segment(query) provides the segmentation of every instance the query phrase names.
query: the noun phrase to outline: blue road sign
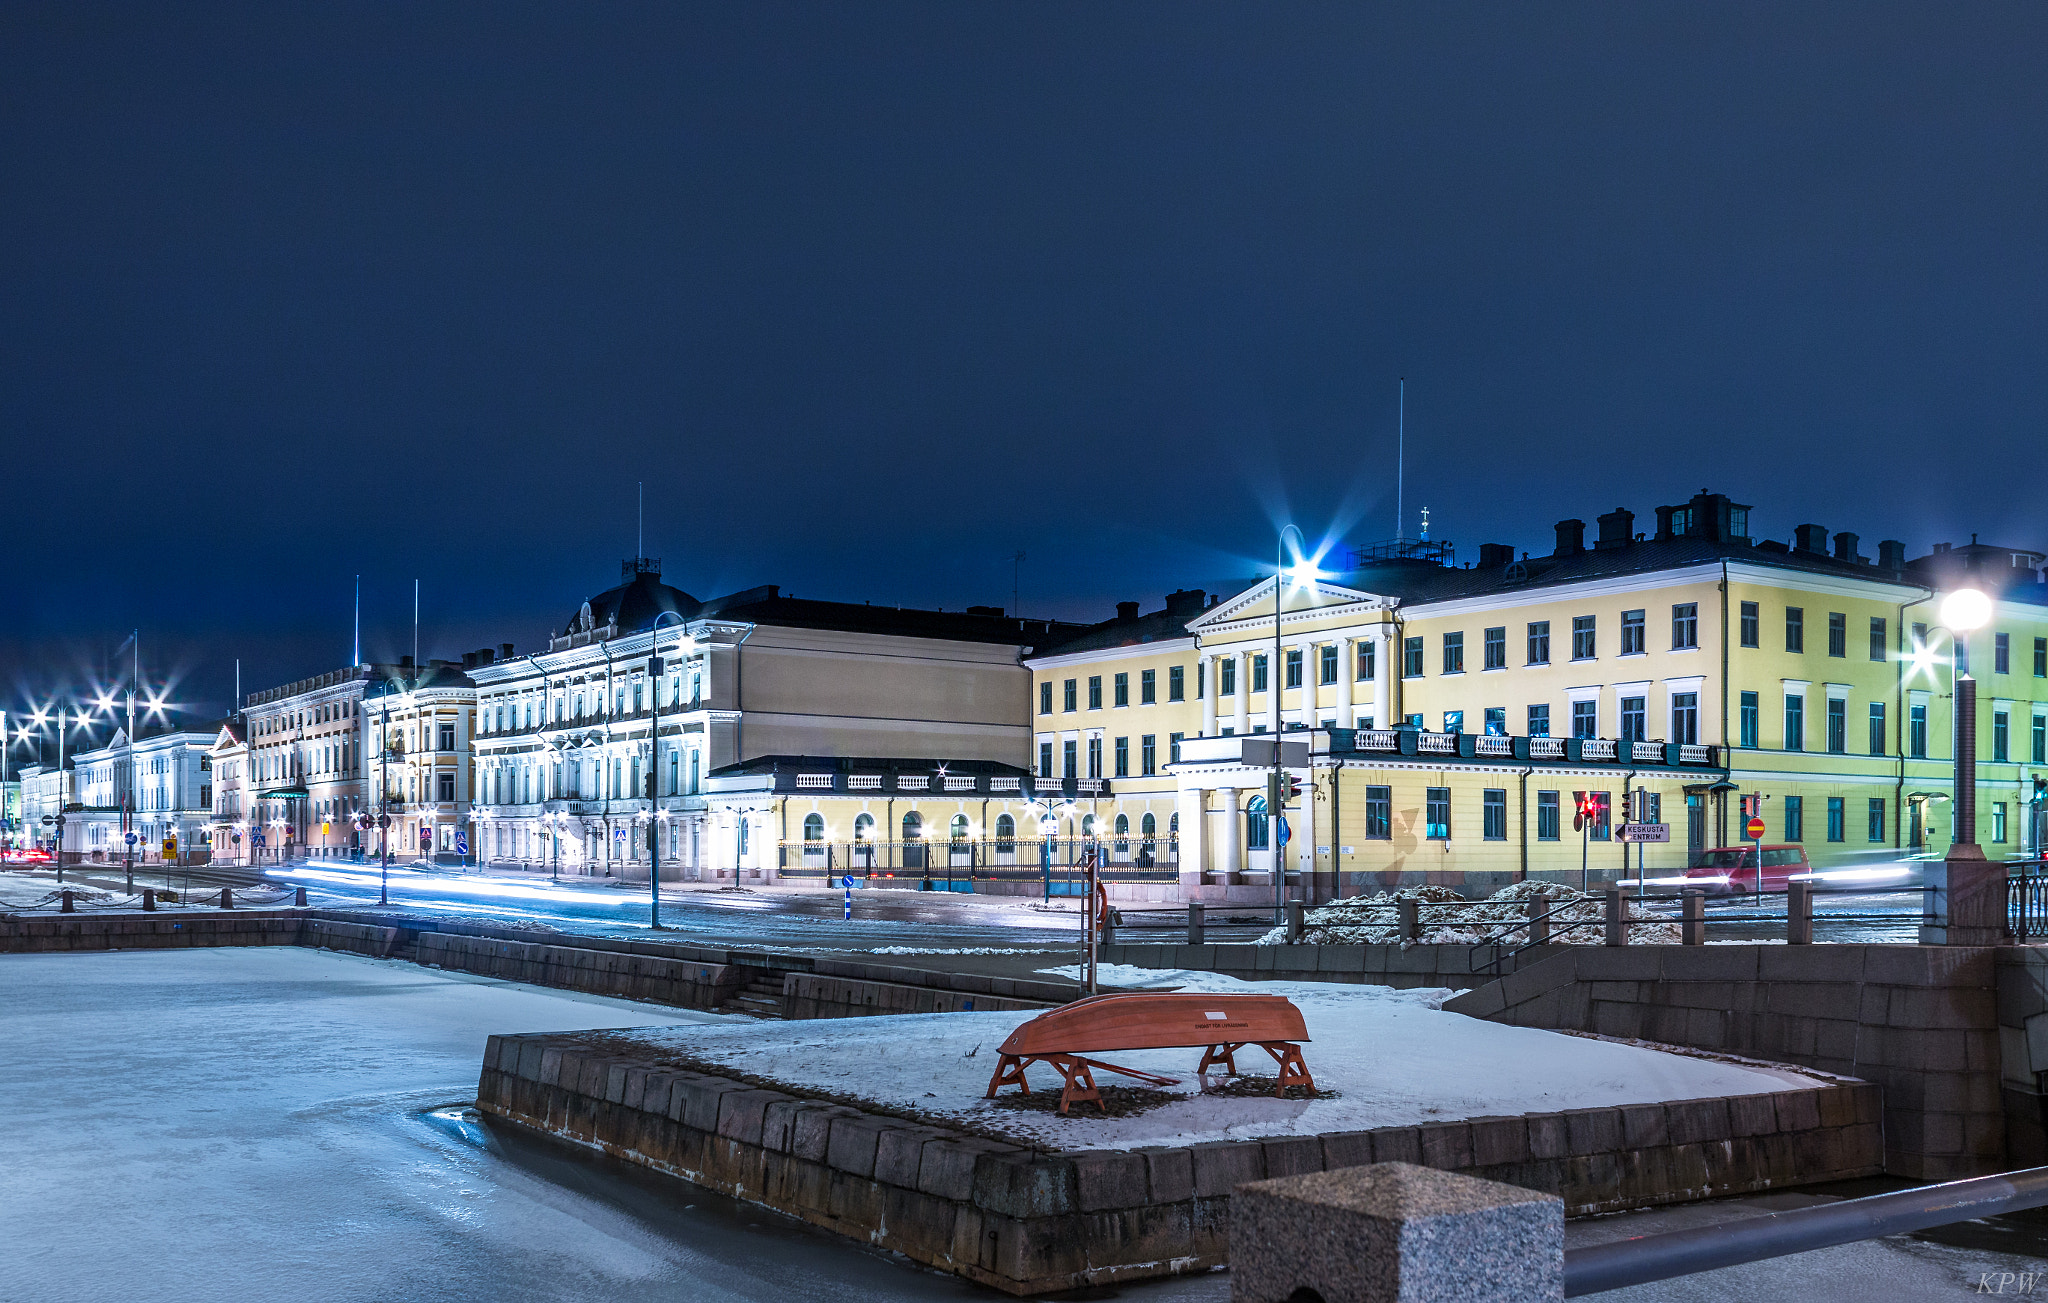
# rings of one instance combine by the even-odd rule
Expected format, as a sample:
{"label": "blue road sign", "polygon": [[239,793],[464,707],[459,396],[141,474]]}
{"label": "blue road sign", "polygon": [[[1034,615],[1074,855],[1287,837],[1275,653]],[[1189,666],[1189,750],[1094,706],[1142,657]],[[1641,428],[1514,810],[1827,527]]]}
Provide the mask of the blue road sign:
{"label": "blue road sign", "polygon": [[137,842],[138,838],[137,834],[131,831],[125,834],[125,840],[128,845],[133,845]]}
{"label": "blue road sign", "polygon": [[455,836],[455,848],[458,854],[466,855],[468,851],[468,843],[465,831],[458,830]]}
{"label": "blue road sign", "polygon": [[1277,844],[1284,847],[1290,839],[1291,833],[1287,818],[1284,813],[1278,816]]}

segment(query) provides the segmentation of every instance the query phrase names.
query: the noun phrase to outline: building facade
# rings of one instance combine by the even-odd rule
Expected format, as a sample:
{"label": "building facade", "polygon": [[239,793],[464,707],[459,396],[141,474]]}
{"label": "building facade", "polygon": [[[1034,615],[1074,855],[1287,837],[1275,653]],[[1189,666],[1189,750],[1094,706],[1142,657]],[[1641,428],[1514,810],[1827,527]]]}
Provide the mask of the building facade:
{"label": "building facade", "polygon": [[465,859],[473,795],[473,747],[477,693],[464,664],[475,666],[486,653],[469,653],[462,664],[434,659],[417,671],[380,679],[369,686],[362,701],[369,751],[370,802],[355,830],[371,853],[381,853],[387,844],[393,857],[451,863]]}
{"label": "building facade", "polygon": [[117,730],[109,745],[78,754],[73,760],[74,805],[67,815],[66,846],[92,862],[121,862],[128,856],[132,831],[134,864],[204,861],[211,855],[213,733],[170,729],[141,735],[130,749],[124,730]]}

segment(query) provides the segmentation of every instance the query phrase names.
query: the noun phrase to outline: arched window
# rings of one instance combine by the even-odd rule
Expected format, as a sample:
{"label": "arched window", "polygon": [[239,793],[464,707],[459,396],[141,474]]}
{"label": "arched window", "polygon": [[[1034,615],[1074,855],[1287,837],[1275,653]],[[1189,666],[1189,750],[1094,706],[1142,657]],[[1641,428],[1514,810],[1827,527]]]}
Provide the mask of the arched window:
{"label": "arched window", "polygon": [[825,825],[821,814],[814,812],[807,815],[803,822],[803,837],[806,842],[821,842],[824,838]]}
{"label": "arched window", "polygon": [[1015,821],[1010,814],[1000,814],[996,822],[995,829],[998,853],[1015,853]]}
{"label": "arched window", "polygon": [[922,819],[920,814],[914,810],[906,813],[902,820],[902,841],[911,842],[919,840],[922,835]]}
{"label": "arched window", "polygon": [[856,817],[853,827],[853,833],[855,841],[872,841],[874,837],[874,829],[875,821],[872,815],[867,813],[862,813]]}
{"label": "arched window", "polygon": [[1081,837],[1086,838],[1091,838],[1095,835],[1096,817],[1091,813],[1083,816],[1081,827]]}
{"label": "arched window", "polygon": [[969,833],[969,821],[965,813],[956,815],[950,820],[949,833],[950,839],[957,842],[967,840]]}
{"label": "arched window", "polygon": [[1269,842],[1267,807],[1263,797],[1254,797],[1248,804],[1246,813],[1247,823],[1247,848],[1251,850],[1266,850]]}
{"label": "arched window", "polygon": [[1140,830],[1142,838],[1148,842],[1152,841],[1156,835],[1156,820],[1154,815],[1148,812],[1141,817]]}
{"label": "arched window", "polygon": [[1127,815],[1117,814],[1114,824],[1115,832],[1115,852],[1120,855],[1128,853],[1128,844],[1129,822]]}

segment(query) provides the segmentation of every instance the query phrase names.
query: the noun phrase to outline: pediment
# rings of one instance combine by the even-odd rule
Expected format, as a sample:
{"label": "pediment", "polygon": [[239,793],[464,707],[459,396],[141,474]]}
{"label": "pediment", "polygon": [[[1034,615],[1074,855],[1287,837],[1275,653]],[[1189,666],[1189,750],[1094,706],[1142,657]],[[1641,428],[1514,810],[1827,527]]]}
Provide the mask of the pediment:
{"label": "pediment", "polygon": [[[1281,609],[1283,625],[1310,621],[1354,618],[1377,623],[1376,614],[1397,605],[1393,597],[1348,587],[1330,580],[1317,580],[1304,584],[1287,584]],[[1275,610],[1275,580],[1267,579],[1218,604],[1189,623],[1189,630],[1198,635],[1238,631],[1243,625],[1273,621]]]}

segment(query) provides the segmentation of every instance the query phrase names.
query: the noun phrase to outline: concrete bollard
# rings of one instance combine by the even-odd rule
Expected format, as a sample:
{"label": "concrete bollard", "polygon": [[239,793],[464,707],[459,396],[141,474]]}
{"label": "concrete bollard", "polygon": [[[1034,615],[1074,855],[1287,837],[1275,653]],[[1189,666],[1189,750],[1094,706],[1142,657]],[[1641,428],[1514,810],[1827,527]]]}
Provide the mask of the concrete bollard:
{"label": "concrete bollard", "polygon": [[1810,882],[1790,882],[1787,889],[1788,929],[1788,944],[1813,944],[1813,888]]}
{"label": "concrete bollard", "polygon": [[232,890],[228,887],[222,887],[220,894],[220,908],[225,910],[234,908]]}
{"label": "concrete bollard", "polygon": [[141,891],[141,909],[146,912],[154,912],[157,908],[157,903],[155,889],[144,887]]}
{"label": "concrete bollard", "polygon": [[1286,942],[1291,945],[1300,943],[1305,933],[1305,903],[1300,901],[1287,901],[1285,905],[1285,916]]}
{"label": "concrete bollard", "polygon": [[75,900],[74,893],[69,890],[63,890],[60,894],[60,912],[66,913],[75,912]]}
{"label": "concrete bollard", "polygon": [[1400,940],[1404,942],[1418,941],[1421,935],[1419,919],[1419,902],[1411,897],[1396,900],[1398,932]]}
{"label": "concrete bollard", "polygon": [[1687,889],[1681,892],[1682,932],[1682,943],[1686,945],[1704,945],[1706,940],[1705,931],[1705,892],[1699,889]]}
{"label": "concrete bollard", "polygon": [[1605,944],[1609,946],[1620,946],[1628,944],[1625,890],[1620,884],[1613,884],[1606,889],[1604,914],[1605,924]]}
{"label": "concrete bollard", "polygon": [[308,898],[307,889],[303,886],[299,886],[295,892],[294,903],[296,907],[304,907],[308,906]]}
{"label": "concrete bollard", "polygon": [[1550,943],[1551,923],[1548,913],[1553,903],[1546,898],[1536,897],[1525,902],[1525,913],[1528,919],[1527,928],[1529,945],[1546,945]]}
{"label": "concrete bollard", "polygon": [[1192,946],[1205,944],[1205,930],[1204,905],[1198,901],[1189,901],[1187,908],[1188,912],[1187,931],[1187,944]]}
{"label": "concrete bollard", "polygon": [[1419,1303],[1438,1300],[1466,1303],[1543,1303],[1564,1298],[1563,1202],[1554,1196],[1496,1182],[1403,1163],[1385,1163],[1252,1182],[1237,1187],[1230,1200],[1230,1275],[1232,1303]]}

